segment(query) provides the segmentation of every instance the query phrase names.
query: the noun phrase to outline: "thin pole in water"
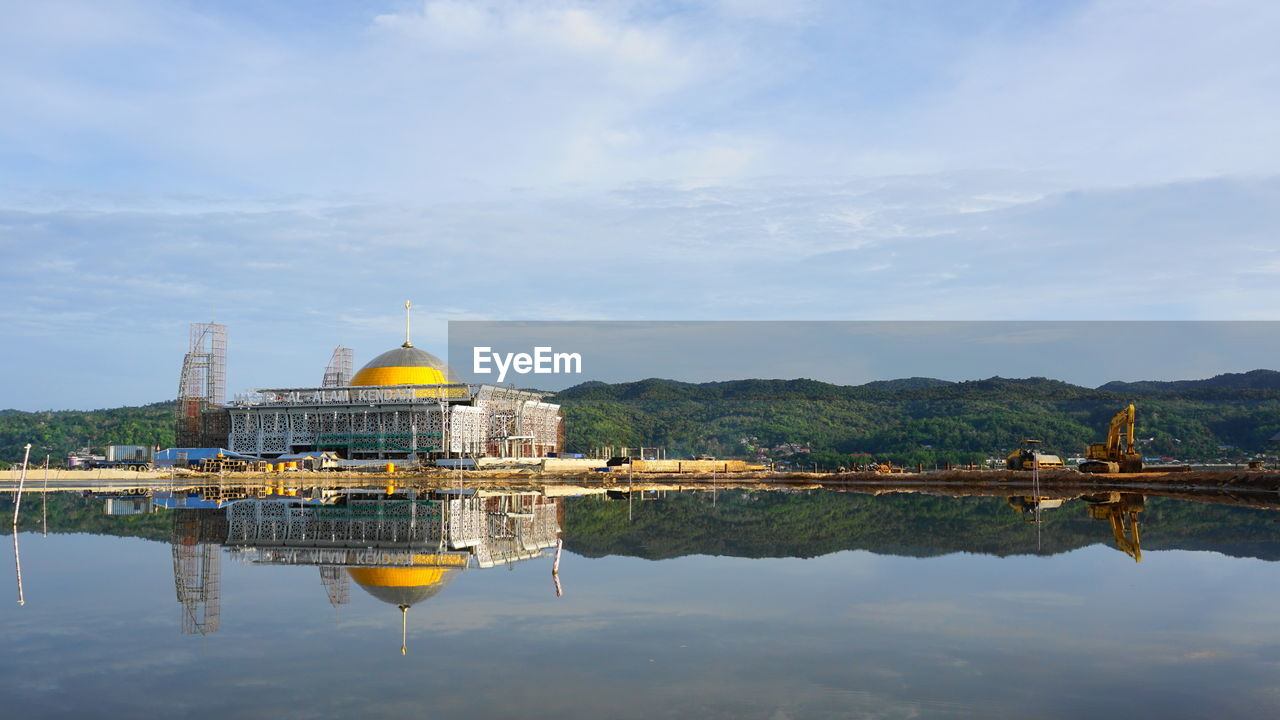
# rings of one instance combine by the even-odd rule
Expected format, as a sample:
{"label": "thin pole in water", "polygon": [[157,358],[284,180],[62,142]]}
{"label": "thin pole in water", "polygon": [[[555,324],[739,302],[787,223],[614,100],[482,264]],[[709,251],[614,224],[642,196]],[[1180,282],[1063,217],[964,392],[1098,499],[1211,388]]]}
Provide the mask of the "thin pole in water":
{"label": "thin pole in water", "polygon": [[17,578],[18,596],[18,604],[21,606],[25,605],[25,601],[23,589],[18,539],[18,532],[13,532],[15,559],[15,565]]}
{"label": "thin pole in water", "polygon": [[[25,447],[24,458],[16,497],[12,524],[15,530],[15,538],[16,536],[16,529],[18,525],[20,507],[28,466],[30,450],[32,446],[29,442]],[[15,551],[17,546],[15,540]]]}
{"label": "thin pole in water", "polygon": [[1035,497],[1035,521],[1037,532],[1037,552],[1041,551],[1042,547],[1041,542],[1041,516],[1040,497],[1039,474],[1038,455],[1033,452],[1033,490]]}
{"label": "thin pole in water", "polygon": [[559,572],[562,550],[562,538],[557,538],[556,548],[552,568],[552,575],[555,592],[557,598],[561,597],[563,593],[559,576]]}
{"label": "thin pole in water", "polygon": [[47,454],[44,469],[44,477],[42,493],[42,531],[44,536],[47,536],[47,496],[49,465],[51,456]]}

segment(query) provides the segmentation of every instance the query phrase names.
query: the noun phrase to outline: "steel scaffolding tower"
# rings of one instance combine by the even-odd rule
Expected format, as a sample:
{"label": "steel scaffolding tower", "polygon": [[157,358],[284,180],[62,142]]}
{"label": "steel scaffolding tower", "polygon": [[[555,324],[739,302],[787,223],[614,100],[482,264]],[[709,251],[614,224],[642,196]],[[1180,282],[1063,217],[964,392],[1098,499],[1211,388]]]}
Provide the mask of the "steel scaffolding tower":
{"label": "steel scaffolding tower", "polygon": [[225,404],[226,390],[226,371],[227,329],[225,325],[210,323],[192,323],[189,327],[189,349],[184,358],[179,387],[176,424],[176,439],[178,447],[191,447],[200,445],[202,439],[201,414],[210,407],[219,407]]}
{"label": "steel scaffolding tower", "polygon": [[329,364],[325,370],[321,387],[328,388],[348,386],[353,375],[353,350],[340,345],[333,350]]}

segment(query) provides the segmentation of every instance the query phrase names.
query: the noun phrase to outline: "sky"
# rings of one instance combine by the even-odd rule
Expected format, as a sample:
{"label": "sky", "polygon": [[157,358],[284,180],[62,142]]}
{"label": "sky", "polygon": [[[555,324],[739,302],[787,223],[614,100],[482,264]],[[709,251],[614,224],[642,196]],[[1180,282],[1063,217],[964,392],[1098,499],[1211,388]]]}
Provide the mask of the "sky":
{"label": "sky", "polygon": [[994,377],[1015,378],[1046,377],[1094,389],[1116,379],[1193,379],[1274,367],[1280,354],[1280,322],[1266,321],[789,321],[450,321],[447,349],[451,368],[462,382],[501,384],[556,392],[588,381],[626,382],[655,377],[688,382],[803,378],[844,385],[859,385],[877,380],[924,377],[959,382]]}
{"label": "sky", "polygon": [[[214,320],[229,325],[229,389],[317,385],[334,345],[354,347],[357,366],[400,341],[403,301],[414,300],[415,343],[443,355],[449,320],[1275,320],[1280,291],[1280,145],[1273,128],[1280,109],[1280,5],[1263,1],[1099,0],[953,2],[844,0],[658,2],[533,0],[202,3],[162,0],[0,1],[0,330],[1,408],[102,408],[164,400],[176,394],[187,323]],[[1175,374],[1175,368],[1152,367],[1152,380]]]}

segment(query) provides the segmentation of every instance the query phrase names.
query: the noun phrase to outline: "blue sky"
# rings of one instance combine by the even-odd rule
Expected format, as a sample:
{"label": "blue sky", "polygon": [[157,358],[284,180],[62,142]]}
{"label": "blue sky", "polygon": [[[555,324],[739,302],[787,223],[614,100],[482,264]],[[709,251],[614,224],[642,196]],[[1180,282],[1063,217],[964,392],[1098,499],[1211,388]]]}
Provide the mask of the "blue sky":
{"label": "blue sky", "polygon": [[0,408],[96,407],[167,399],[175,393],[187,322],[215,318],[230,325],[229,389],[315,384],[334,345],[355,347],[357,365],[397,342],[401,302],[414,299],[418,344],[442,352],[449,319],[1274,319],[1279,291],[1280,147],[1273,128],[1280,113],[1280,6],[1264,2],[777,2],[724,0],[695,3],[507,1],[478,2],[180,3],[157,0],[52,0],[0,5],[0,318],[5,350]]}

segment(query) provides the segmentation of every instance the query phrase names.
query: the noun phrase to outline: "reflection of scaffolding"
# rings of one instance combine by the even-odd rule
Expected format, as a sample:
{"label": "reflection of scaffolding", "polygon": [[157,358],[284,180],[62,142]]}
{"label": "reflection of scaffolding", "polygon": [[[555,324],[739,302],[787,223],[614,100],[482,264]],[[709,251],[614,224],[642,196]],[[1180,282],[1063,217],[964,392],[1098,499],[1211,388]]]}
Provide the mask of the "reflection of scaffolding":
{"label": "reflection of scaffolding", "polygon": [[327,388],[342,387],[348,386],[353,375],[353,350],[340,345],[333,352],[329,364],[325,370],[321,387]]}
{"label": "reflection of scaffolding", "polygon": [[174,577],[177,600],[182,606],[181,633],[208,635],[219,630],[220,610],[220,545],[209,540],[225,535],[225,515],[220,512],[204,512],[197,510],[179,510],[174,513],[173,529],[171,538],[174,569]]}
{"label": "reflection of scaffolding", "polygon": [[222,406],[225,402],[226,390],[226,326],[213,323],[192,323],[189,327],[189,349],[184,359],[179,386],[176,426],[176,439],[178,447],[194,447],[202,444],[202,414],[209,408]]}
{"label": "reflection of scaffolding", "polygon": [[368,547],[369,542],[388,547],[400,544],[438,542],[441,536],[441,524],[438,506],[435,502],[380,498],[363,500],[353,498],[343,505],[310,506],[292,504],[288,501],[248,500],[234,503],[226,509],[229,526],[227,536],[229,542],[242,546],[350,547],[354,543]]}
{"label": "reflection of scaffolding", "polygon": [[553,499],[534,495],[504,495],[487,499],[487,527],[486,540],[473,547],[478,567],[484,568],[536,557],[544,550],[556,546],[559,533],[558,513],[559,505]]}
{"label": "reflection of scaffolding", "polygon": [[326,589],[330,603],[335,607],[349,603],[349,595],[350,583],[349,576],[343,567],[335,566],[320,566],[319,570],[322,583]]}
{"label": "reflection of scaffolding", "polygon": [[398,563],[410,556],[412,565],[429,556],[414,553],[466,550],[481,568],[533,558],[556,545],[561,527],[562,507],[557,499],[535,494],[505,493],[486,497],[431,494],[429,499],[391,497],[351,493],[334,505],[304,504],[294,500],[244,499],[226,507],[227,526],[224,536],[240,561],[280,564],[315,564],[321,566],[321,579],[335,605],[343,595],[335,576],[337,566]]}

